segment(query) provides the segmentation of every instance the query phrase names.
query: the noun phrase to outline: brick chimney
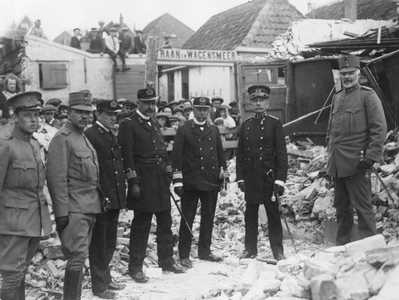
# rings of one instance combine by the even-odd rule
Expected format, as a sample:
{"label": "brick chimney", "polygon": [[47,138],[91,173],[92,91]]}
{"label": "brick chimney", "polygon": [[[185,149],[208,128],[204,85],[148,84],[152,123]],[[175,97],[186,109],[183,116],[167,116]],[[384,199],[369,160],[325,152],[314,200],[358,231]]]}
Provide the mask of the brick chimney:
{"label": "brick chimney", "polygon": [[346,19],[350,19],[351,21],[355,21],[357,18],[357,0],[345,0],[345,12],[344,16]]}
{"label": "brick chimney", "polygon": [[120,18],[119,23],[121,27],[123,26],[124,22],[123,23],[123,18],[122,14],[120,14]]}

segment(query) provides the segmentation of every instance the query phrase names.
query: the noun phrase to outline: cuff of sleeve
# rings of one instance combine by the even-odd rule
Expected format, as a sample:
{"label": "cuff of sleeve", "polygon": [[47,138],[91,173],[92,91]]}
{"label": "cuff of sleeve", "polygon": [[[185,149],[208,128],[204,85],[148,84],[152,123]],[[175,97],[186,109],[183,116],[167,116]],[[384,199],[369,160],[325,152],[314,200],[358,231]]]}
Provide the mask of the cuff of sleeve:
{"label": "cuff of sleeve", "polygon": [[182,187],[183,185],[183,183],[181,182],[176,182],[178,183],[174,183],[173,186],[174,188],[178,187]]}
{"label": "cuff of sleeve", "polygon": [[284,187],[284,182],[280,180],[275,180],[275,182],[274,183]]}
{"label": "cuff of sleeve", "polygon": [[137,175],[136,171],[129,168],[129,169],[126,170],[125,174],[126,180],[130,183],[128,184],[137,183],[139,182],[139,177]]}
{"label": "cuff of sleeve", "polygon": [[[183,176],[182,171],[174,171],[172,176],[173,184],[176,188],[178,186],[182,186],[183,184]],[[181,185],[176,185],[179,184]]]}

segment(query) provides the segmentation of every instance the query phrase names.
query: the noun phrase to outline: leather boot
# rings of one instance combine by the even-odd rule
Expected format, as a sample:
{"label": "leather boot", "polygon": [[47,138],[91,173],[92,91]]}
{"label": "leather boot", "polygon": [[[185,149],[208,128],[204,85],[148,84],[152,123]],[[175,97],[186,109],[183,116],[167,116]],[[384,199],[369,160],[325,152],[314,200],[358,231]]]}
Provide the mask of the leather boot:
{"label": "leather boot", "polygon": [[65,272],[64,282],[63,295],[63,300],[79,300],[81,296],[82,283],[82,270],[70,270],[66,269]]}
{"label": "leather boot", "polygon": [[19,291],[20,287],[16,287],[16,288],[4,290],[2,289],[0,292],[0,299],[3,300],[19,300]]}

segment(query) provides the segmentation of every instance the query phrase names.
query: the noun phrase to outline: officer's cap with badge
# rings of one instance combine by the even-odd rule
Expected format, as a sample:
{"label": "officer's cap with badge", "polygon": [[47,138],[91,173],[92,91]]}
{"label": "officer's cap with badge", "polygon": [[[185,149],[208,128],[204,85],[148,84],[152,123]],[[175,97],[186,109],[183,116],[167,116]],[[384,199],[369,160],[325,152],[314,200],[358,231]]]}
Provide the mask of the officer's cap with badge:
{"label": "officer's cap with badge", "polygon": [[249,96],[249,100],[251,100],[257,98],[261,98],[268,99],[269,97],[270,91],[271,91],[269,87],[264,85],[252,85],[247,89]]}
{"label": "officer's cap with badge", "polygon": [[155,89],[151,88],[145,88],[147,89],[142,89],[138,90],[137,94],[137,98],[141,101],[153,101],[158,99],[158,97],[156,95]]}
{"label": "officer's cap with badge", "polygon": [[352,72],[358,70],[360,70],[360,60],[358,57],[351,55],[347,55],[349,56],[343,56],[339,58],[339,68],[341,72]]}
{"label": "officer's cap with badge", "polygon": [[97,110],[100,112],[102,112],[117,113],[121,111],[118,104],[116,100],[109,100],[99,99],[97,103]]}
{"label": "officer's cap with badge", "polygon": [[11,107],[14,111],[16,113],[23,110],[24,111],[33,111],[40,110],[42,109],[42,105],[41,98],[42,94],[38,92],[32,91],[28,91],[30,92],[26,92],[18,94],[6,100],[5,104]]}
{"label": "officer's cap with badge", "polygon": [[87,111],[93,111],[95,110],[92,105],[92,94],[87,90],[82,90],[84,91],[70,93],[69,96],[68,106],[73,109]]}
{"label": "officer's cap with badge", "polygon": [[211,106],[210,99],[208,97],[204,97],[203,96],[199,97],[195,97],[193,102],[193,106],[197,108],[208,108]]}

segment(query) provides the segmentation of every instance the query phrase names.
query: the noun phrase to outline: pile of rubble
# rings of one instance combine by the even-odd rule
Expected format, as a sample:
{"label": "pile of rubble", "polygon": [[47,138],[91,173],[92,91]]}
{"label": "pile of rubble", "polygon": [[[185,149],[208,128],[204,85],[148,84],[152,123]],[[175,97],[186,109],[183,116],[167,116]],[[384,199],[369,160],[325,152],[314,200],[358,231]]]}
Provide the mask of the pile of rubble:
{"label": "pile of rubble", "polygon": [[231,300],[303,300],[307,299],[318,300],[334,299],[339,300],[393,300],[398,298],[399,290],[399,242],[386,245],[384,236],[378,235],[342,246],[329,248],[310,257],[300,254],[278,262],[276,266],[252,259],[247,259],[249,264],[236,287],[221,291],[215,298],[215,292],[204,299]]}

